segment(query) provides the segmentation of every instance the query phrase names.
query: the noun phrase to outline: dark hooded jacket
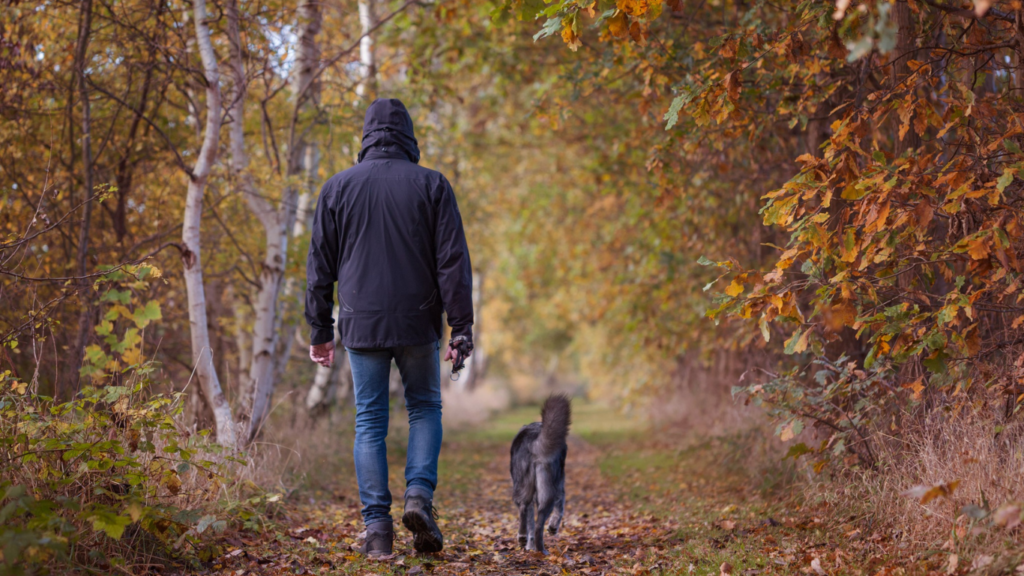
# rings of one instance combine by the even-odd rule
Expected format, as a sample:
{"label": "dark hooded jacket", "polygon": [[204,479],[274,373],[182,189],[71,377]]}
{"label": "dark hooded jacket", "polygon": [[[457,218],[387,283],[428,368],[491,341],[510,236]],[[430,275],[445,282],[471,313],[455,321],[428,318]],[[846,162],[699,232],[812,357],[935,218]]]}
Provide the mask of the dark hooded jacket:
{"label": "dark hooded jacket", "polygon": [[380,348],[426,344],[442,338],[442,313],[446,311],[453,335],[471,336],[473,320],[471,263],[460,214],[451,185],[441,173],[418,166],[419,152],[410,115],[398,99],[377,99],[367,109],[358,164],[330,178],[322,188],[315,213],[307,264],[306,318],[312,329],[311,344],[327,343],[333,339],[334,283],[339,297],[339,329],[343,345],[352,348]]}

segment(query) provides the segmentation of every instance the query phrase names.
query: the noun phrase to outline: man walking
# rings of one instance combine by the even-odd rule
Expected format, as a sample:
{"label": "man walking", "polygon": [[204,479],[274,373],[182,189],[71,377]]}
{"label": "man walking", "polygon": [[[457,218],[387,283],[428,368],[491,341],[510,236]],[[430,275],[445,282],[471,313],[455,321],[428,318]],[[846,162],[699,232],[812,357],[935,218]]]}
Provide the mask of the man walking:
{"label": "man walking", "polygon": [[350,359],[356,407],[354,458],[367,535],[363,551],[372,556],[391,554],[394,540],[385,440],[389,421],[389,377],[392,360],[397,364],[404,385],[409,427],[403,524],[413,533],[417,552],[440,552],[444,539],[435,521],[432,501],[437,482],[437,467],[442,437],[439,344],[442,334],[442,312],[446,312],[453,334],[444,360],[467,356],[472,352],[471,264],[460,215],[452,187],[441,173],[418,166],[420,155],[410,115],[398,99],[377,99],[367,109],[358,164],[334,176],[323,186],[315,214],[307,265],[306,319],[312,328],[310,358],[326,367],[334,360],[333,326],[334,284],[338,282],[339,332]]}

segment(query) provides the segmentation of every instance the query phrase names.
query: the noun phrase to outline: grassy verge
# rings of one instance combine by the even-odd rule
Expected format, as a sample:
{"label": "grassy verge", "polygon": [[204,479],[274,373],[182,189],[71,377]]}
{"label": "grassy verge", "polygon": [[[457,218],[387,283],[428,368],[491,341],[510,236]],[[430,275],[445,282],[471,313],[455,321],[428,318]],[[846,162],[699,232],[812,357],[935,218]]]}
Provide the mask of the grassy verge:
{"label": "grassy verge", "polygon": [[[510,499],[507,460],[508,445],[521,426],[538,418],[538,407],[526,407],[500,414],[481,426],[451,431],[446,435],[439,472],[438,504],[447,546],[442,554],[420,557],[412,552],[409,535],[399,525],[395,556],[382,561],[367,560],[354,551],[361,545],[358,494],[351,463],[351,435],[346,424],[325,435],[332,451],[320,461],[302,489],[292,492],[288,515],[276,525],[260,534],[236,534],[212,571],[225,574],[251,573],[362,574],[681,574],[749,576],[767,574],[887,576],[948,573],[950,552],[922,550],[871,523],[871,518],[806,497],[806,485],[790,461],[784,461],[771,435],[757,429],[724,437],[700,438],[678,430],[649,428],[644,422],[597,405],[578,402],[574,407],[573,435],[570,445],[568,512],[564,533],[550,540],[548,557],[520,551],[515,544],[515,517]],[[406,440],[403,426],[397,425],[388,439],[391,485],[396,498],[395,515],[399,513]],[[970,565],[961,565],[952,573],[967,574]]]}

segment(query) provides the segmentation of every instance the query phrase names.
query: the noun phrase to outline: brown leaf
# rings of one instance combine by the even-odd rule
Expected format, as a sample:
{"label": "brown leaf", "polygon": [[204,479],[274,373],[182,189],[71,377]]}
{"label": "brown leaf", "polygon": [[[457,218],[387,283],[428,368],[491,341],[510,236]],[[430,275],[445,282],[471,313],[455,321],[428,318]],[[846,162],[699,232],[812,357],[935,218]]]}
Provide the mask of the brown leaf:
{"label": "brown leaf", "polygon": [[1022,523],[1022,508],[1021,503],[1010,503],[1000,506],[993,515],[993,523],[999,526],[1003,526],[1008,530],[1012,529],[1018,526]]}
{"label": "brown leaf", "polygon": [[961,481],[957,480],[952,482],[934,485],[934,486],[921,485],[910,488],[902,493],[903,496],[911,498],[920,499],[920,504],[925,504],[939,497],[949,498]]}
{"label": "brown leaf", "polygon": [[720,576],[731,576],[731,572],[733,571],[733,566],[727,562],[723,562],[720,566]]}
{"label": "brown leaf", "polygon": [[734,103],[738,101],[742,84],[741,72],[738,70],[734,70],[726,75],[724,82],[729,100]]}
{"label": "brown leaf", "polygon": [[629,33],[634,42],[642,46],[645,45],[648,34],[647,29],[638,22],[633,22],[629,28]]}
{"label": "brown leaf", "polygon": [[959,559],[957,554],[951,554],[948,559],[946,570],[946,575],[952,575],[956,573],[959,563]]}
{"label": "brown leaf", "polygon": [[165,477],[164,484],[168,491],[173,495],[177,495],[180,491],[182,483],[176,472],[174,472]]}

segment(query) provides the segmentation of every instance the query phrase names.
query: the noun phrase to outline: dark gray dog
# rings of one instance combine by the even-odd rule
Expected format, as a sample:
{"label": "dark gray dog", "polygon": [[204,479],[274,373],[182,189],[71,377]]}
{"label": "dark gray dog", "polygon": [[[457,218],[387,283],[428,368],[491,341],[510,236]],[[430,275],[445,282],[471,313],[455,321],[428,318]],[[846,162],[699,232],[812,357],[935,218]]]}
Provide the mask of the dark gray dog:
{"label": "dark gray dog", "polygon": [[564,514],[565,498],[565,464],[567,453],[567,437],[571,420],[571,404],[568,396],[554,395],[546,400],[541,411],[542,421],[526,425],[519,432],[512,443],[510,469],[513,485],[513,499],[519,510],[520,522],[518,537],[519,544],[527,549],[546,553],[543,541],[544,527],[550,516],[551,520],[548,530],[553,535],[557,533]]}

